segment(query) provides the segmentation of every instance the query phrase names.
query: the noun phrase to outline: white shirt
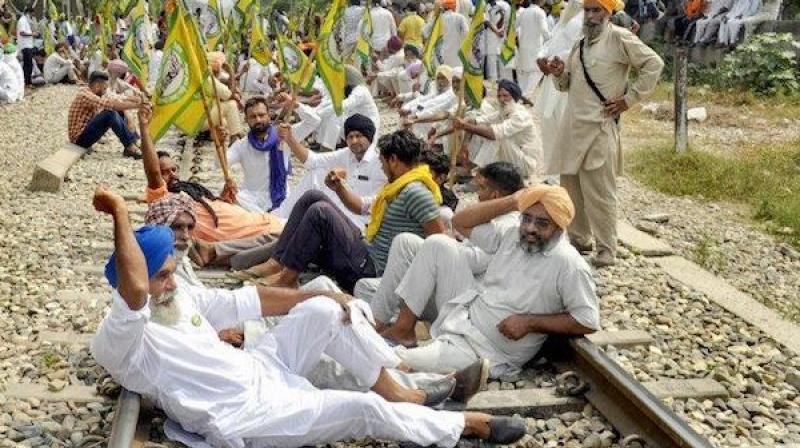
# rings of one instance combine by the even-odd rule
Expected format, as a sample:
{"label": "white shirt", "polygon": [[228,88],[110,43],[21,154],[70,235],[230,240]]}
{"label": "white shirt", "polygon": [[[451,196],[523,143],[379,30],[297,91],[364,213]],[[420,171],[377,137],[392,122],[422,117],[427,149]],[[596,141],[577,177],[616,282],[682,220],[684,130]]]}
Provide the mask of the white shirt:
{"label": "white shirt", "polygon": [[589,266],[564,235],[557,236],[543,251],[530,254],[519,245],[519,221],[496,220],[472,229],[470,242],[492,256],[482,280],[475,286],[446,304],[430,332],[434,337],[444,337],[448,334],[459,335],[467,340],[478,355],[492,360],[492,376],[515,373],[539,351],[547,336],[540,333],[531,333],[516,341],[509,340],[498,331],[497,325],[511,314],[549,314],[568,313],[581,325],[593,329],[600,329],[599,313],[595,287]]}
{"label": "white shirt", "polygon": [[502,34],[499,36],[489,29],[486,30],[484,34],[486,55],[496,55],[500,54],[500,50],[504,40],[510,18],[511,9],[509,4],[503,0],[498,0],[494,5],[488,5],[485,14],[486,20],[490,21],[495,27],[502,31]]}
{"label": "white shirt", "polygon": [[277,344],[272,334],[266,333],[257,346],[251,349],[239,350],[221,341],[216,334],[218,330],[231,327],[242,321],[261,317],[260,303],[255,287],[247,287],[234,291],[188,287],[178,289],[176,298],[181,308],[180,323],[172,328],[151,322],[149,304],[137,311],[132,311],[117,292],[113,291],[111,308],[91,343],[92,356],[124,387],[154,400],[157,406],[186,430],[202,435],[214,446],[245,447],[244,438],[259,434],[251,434],[255,427],[260,434],[298,435],[306,433],[319,415],[321,397],[306,379],[289,373],[277,357]]}
{"label": "white shirt", "polygon": [[537,69],[536,60],[544,42],[549,39],[549,29],[546,20],[546,14],[538,5],[532,5],[526,8],[520,8],[517,17],[517,29],[518,35],[517,39],[519,46],[517,53],[517,69],[523,71],[533,71]]}
{"label": "white shirt", "polygon": [[[241,165],[244,176],[244,182],[236,198],[241,206],[247,210],[257,212],[270,211],[273,207],[270,195],[270,153],[266,151],[259,151],[252,147],[247,137],[243,137],[234,143],[227,151],[227,160],[232,167],[237,164]],[[319,123],[319,117],[310,107],[298,103],[297,111],[302,120],[292,126],[293,132],[299,141],[304,140]],[[285,144],[281,144],[279,148],[282,152],[285,169],[289,169],[291,154]],[[287,185],[287,196],[289,191]]]}
{"label": "white shirt", "polygon": [[24,95],[24,76],[22,68],[18,60],[14,54],[7,54],[2,57],[2,64],[9,69],[10,77],[7,73],[0,83],[0,87],[7,93],[9,102],[15,102],[23,99]]}
{"label": "white shirt", "polygon": [[18,20],[17,25],[17,44],[20,50],[25,49],[34,48],[34,38],[31,36],[22,36],[22,31],[28,34],[32,34],[31,24],[26,14],[22,14]]}
{"label": "white shirt", "polygon": [[351,46],[355,46],[358,38],[360,29],[359,26],[364,14],[364,6],[351,5],[346,8],[344,14],[344,26],[341,27],[341,34],[342,32],[341,40],[345,45],[345,47]]}
{"label": "white shirt", "polygon": [[[441,49],[442,63],[453,68],[461,67],[462,63],[458,55],[463,40],[466,36],[469,30],[469,23],[466,17],[458,13],[449,10],[442,12],[441,16],[442,24],[442,45]],[[425,35],[429,36],[434,22],[426,24]]]}
{"label": "white shirt", "polygon": [[[72,67],[72,63],[70,60],[66,59],[60,54],[58,52],[54,52],[46,58],[43,68],[43,75],[46,82],[51,83],[60,82],[63,78],[57,80],[55,75],[66,66]],[[63,77],[67,77],[66,72]]]}
{"label": "white shirt", "polygon": [[344,148],[334,151],[321,153],[310,152],[304,165],[307,171],[303,179],[295,188],[292,193],[276,212],[278,216],[288,218],[292,208],[302,194],[312,189],[317,189],[325,193],[348,217],[358,228],[363,229],[370,217],[354,214],[347,209],[335,193],[324,185],[324,178],[332,170],[336,168],[344,168],[347,173],[346,183],[351,191],[362,198],[372,196],[387,182],[387,178],[381,167],[380,157],[374,142],[359,162],[349,148]]}
{"label": "white shirt", "polygon": [[374,6],[376,7],[371,8],[370,13],[372,20],[373,29],[372,40],[372,49],[378,52],[383,51],[386,47],[389,39],[393,36],[397,35],[396,23],[394,17],[390,11],[379,5]]}
{"label": "white shirt", "polygon": [[240,81],[240,88],[244,91],[250,93],[266,94],[270,88],[266,81],[264,66],[251,57],[248,61],[248,69]]}

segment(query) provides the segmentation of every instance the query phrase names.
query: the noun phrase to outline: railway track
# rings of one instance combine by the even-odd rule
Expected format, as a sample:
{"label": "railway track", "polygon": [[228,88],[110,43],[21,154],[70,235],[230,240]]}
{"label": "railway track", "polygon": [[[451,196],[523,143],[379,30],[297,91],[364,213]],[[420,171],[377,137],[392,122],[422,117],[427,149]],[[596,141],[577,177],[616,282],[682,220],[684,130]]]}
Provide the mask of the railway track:
{"label": "railway track", "polygon": [[[558,367],[560,372],[557,390],[564,395],[583,398],[594,406],[612,425],[619,435],[619,445],[623,448],[705,448],[712,447],[711,443],[700,435],[672,411],[657,397],[625,371],[590,340],[582,338],[551,338],[544,350],[544,355]],[[108,448],[138,448],[144,446],[150,430],[140,396],[124,389],[118,398]]]}

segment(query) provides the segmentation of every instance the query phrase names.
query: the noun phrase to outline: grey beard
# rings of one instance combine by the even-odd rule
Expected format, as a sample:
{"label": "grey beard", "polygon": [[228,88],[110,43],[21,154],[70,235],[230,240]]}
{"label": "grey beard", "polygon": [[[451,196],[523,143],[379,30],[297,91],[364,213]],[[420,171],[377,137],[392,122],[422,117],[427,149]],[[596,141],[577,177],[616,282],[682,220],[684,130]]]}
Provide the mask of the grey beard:
{"label": "grey beard", "polygon": [[166,292],[157,297],[151,297],[151,302],[150,306],[151,314],[150,320],[161,325],[167,326],[169,327],[176,326],[180,320],[181,314],[180,305],[175,299],[176,294],[174,290],[170,292]]}
{"label": "grey beard", "polygon": [[536,254],[542,252],[543,249],[546,243],[542,242],[538,243],[530,243],[526,241],[521,238],[519,242],[520,247],[527,253],[525,254],[531,255]]}
{"label": "grey beard", "polygon": [[173,254],[176,260],[180,261],[184,260],[184,258],[188,256],[189,250],[191,249],[191,245],[190,243],[190,247],[184,250],[180,250],[174,249]]}
{"label": "grey beard", "polygon": [[583,29],[584,34],[587,40],[589,41],[593,40],[599,36],[602,31],[604,23],[596,24],[589,22],[584,22]]}

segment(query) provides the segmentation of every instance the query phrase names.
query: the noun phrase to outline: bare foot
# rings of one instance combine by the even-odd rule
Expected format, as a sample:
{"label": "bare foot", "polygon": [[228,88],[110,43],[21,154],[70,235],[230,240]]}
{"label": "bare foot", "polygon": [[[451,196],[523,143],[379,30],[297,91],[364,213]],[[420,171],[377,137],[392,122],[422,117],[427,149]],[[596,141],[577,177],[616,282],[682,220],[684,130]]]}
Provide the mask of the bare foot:
{"label": "bare foot", "polygon": [[258,277],[266,278],[270,276],[280,272],[283,268],[282,264],[271,258],[267,262],[251,267],[247,271]]}
{"label": "bare foot", "polygon": [[471,436],[483,439],[488,439],[491,434],[491,430],[489,424],[491,417],[490,415],[484,413],[474,412],[464,412],[465,422],[465,427],[462,436]]}
{"label": "bare foot", "polygon": [[410,331],[399,327],[397,325],[393,325],[382,332],[380,332],[381,336],[406,347],[415,347],[417,343],[416,335],[413,326]]}
{"label": "bare foot", "polygon": [[279,273],[273,275],[266,278],[265,283],[270,286],[278,287],[295,288],[295,289],[299,287],[299,276],[297,272],[287,268],[283,268]]}

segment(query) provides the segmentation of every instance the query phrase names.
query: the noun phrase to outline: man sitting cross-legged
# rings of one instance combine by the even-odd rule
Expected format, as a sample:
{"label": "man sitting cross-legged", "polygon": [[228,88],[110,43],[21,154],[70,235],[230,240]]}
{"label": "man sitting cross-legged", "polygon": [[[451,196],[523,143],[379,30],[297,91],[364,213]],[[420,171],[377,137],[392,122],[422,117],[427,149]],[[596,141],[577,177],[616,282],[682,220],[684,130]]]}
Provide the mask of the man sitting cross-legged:
{"label": "man sitting cross-legged", "polygon": [[[173,237],[169,227],[146,226],[134,233],[129,221],[127,207],[121,197],[99,187],[94,196],[94,208],[114,217],[115,252],[106,266],[106,275],[113,288],[111,308],[90,345],[93,356],[122,386],[150,398],[185,430],[202,435],[213,446],[287,447],[331,443],[342,440],[370,437],[446,447],[454,447],[461,435],[483,438],[495,443],[512,443],[525,435],[525,422],[518,418],[496,418],[486,414],[437,411],[410,403],[394,403],[382,398],[387,395],[399,401],[422,401],[426,395],[424,391],[405,390],[391,379],[385,366],[391,353],[371,327],[361,307],[347,295],[268,288],[250,288],[230,300],[206,301],[180,294],[174,279]],[[327,353],[372,387],[375,394],[314,389],[303,375],[316,364],[322,353]],[[240,351],[220,341],[214,329],[254,317],[287,314],[280,323],[250,348]],[[405,396],[394,396],[386,390],[400,391]]]}
{"label": "man sitting cross-legged", "polygon": [[344,290],[351,291],[356,281],[362,278],[379,276],[383,272],[392,240],[400,233],[409,232],[422,236],[444,232],[444,226],[438,210],[443,198],[427,164],[419,164],[423,143],[406,129],[379,138],[378,145],[382,167],[389,181],[374,197],[361,197],[350,191],[346,183],[347,174],[337,169],[328,174],[326,183],[351,212],[365,214],[369,211],[371,216],[364,238],[360,229],[322,192],[310,191],[303,195],[294,207],[284,230],[275,247],[272,258],[258,270],[269,276],[266,283],[279,286],[296,286],[300,275],[312,261],[334,278]]}
{"label": "man sitting cross-legged", "polygon": [[274,241],[283,228],[282,220],[268,213],[250,212],[232,203],[234,194],[231,190],[225,189],[222,195],[231,202],[222,199],[200,184],[180,180],[177,166],[168,153],[156,150],[149,131],[151,112],[150,107],[143,107],[139,112],[140,131],[142,139],[143,165],[147,179],[146,202],[151,203],[168,195],[182,192],[191,196],[196,216],[196,224],[192,233],[197,243],[193,248],[197,255],[193,258],[198,265],[203,266],[214,260],[221,263],[240,252],[249,249],[259,248]]}
{"label": "man sitting cross-legged", "polygon": [[[518,373],[524,364],[536,355],[548,334],[588,334],[599,328],[599,315],[594,283],[588,265],[567,239],[565,231],[574,215],[574,207],[563,187],[537,185],[519,191],[509,196],[478,203],[456,214],[453,218],[454,228],[491,257],[481,280],[476,280],[465,258],[456,256],[457,248],[447,249],[448,240],[442,239],[438,252],[424,258],[419,268],[436,272],[435,288],[450,291],[452,295],[449,301],[439,300],[438,316],[431,329],[433,340],[430,344],[416,348],[398,347],[398,356],[414,370],[430,372],[445,372],[462,368],[481,358],[489,359],[491,366],[490,376],[494,378],[512,376]],[[405,305],[412,313],[401,314],[399,320],[411,317],[414,323],[426,307],[426,303],[406,301]],[[495,219],[515,211],[521,212],[519,220]],[[417,281],[409,271],[408,278]]]}
{"label": "man sitting cross-legged", "polygon": [[[457,275],[468,274],[480,278],[486,270],[491,256],[468,240],[461,243],[445,235],[434,235],[425,239],[413,234],[405,233],[399,235],[393,240],[383,278],[363,279],[356,284],[355,296],[369,302],[375,317],[378,331],[388,340],[407,346],[416,346],[415,325],[418,317],[433,323],[444,304],[460,292],[464,285],[454,285],[446,279]],[[483,202],[511,195],[524,187],[522,175],[514,166],[506,162],[496,162],[479,169],[473,181],[477,191],[478,201]],[[518,222],[520,214],[513,212],[496,217],[494,221]],[[455,291],[449,286],[457,286]]]}

